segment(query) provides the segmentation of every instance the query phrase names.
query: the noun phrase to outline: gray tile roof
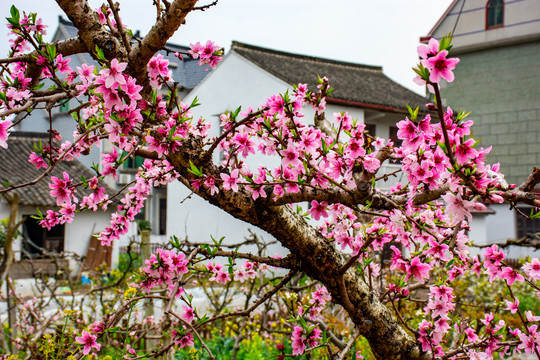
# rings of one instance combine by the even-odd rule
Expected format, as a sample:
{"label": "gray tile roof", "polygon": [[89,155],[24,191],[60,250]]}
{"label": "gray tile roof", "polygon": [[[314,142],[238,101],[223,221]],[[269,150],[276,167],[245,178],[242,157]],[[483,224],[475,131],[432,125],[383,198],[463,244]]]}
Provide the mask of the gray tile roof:
{"label": "gray tile roof", "polygon": [[[41,140],[44,146],[48,143],[48,135],[39,133],[12,132],[8,138],[8,149],[0,149],[0,188],[4,190],[5,186],[3,183],[6,179],[13,185],[21,184],[35,179],[42,174],[43,168],[37,170],[28,160],[30,152],[34,151],[34,144]],[[94,176],[94,172],[87,168],[78,161],[74,160],[70,162],[66,161],[60,162],[45,179],[33,185],[12,190],[20,196],[19,205],[35,206],[56,207],[56,202],[50,195],[50,189],[48,185],[50,182],[50,176],[55,176],[62,179],[64,171],[68,173],[75,183],[80,182],[80,177],[83,176],[88,180]],[[91,190],[88,189],[78,188],[76,194],[77,198],[82,199],[83,196],[90,194]],[[106,187],[107,192],[111,195],[115,192]]]}
{"label": "gray tile roof", "polygon": [[[57,30],[57,34],[55,34],[55,38],[61,39],[65,39],[76,38],[78,35],[78,29],[70,22],[66,20],[61,16],[59,16],[59,26]],[[89,53],[81,53],[77,55],[82,63],[91,64],[97,64]]]}
{"label": "gray tile roof", "polygon": [[[250,45],[234,41],[231,50],[237,53],[258,66],[289,84],[306,83],[311,90],[316,89],[317,81],[317,75],[328,77],[330,84],[334,89],[331,95],[335,102],[348,103],[390,110],[405,110],[407,104],[413,107],[426,104],[426,99],[400,85],[383,74],[382,67],[359,64],[289,53]],[[333,99],[328,99],[330,103]]]}
{"label": "gray tile roof", "polygon": [[[198,60],[190,58],[189,56],[184,56],[182,62],[173,54],[176,52],[181,52],[186,53],[190,48],[186,46],[179,45],[171,43],[166,43],[166,47],[173,51],[169,53],[165,51],[160,51],[159,53],[169,60],[171,72],[172,71],[174,80],[180,83],[180,85],[188,91],[192,90],[204,77],[210,73],[211,69],[206,70],[207,66],[198,66]],[[69,21],[59,16],[59,26],[58,30],[63,37],[64,38],[72,38],[78,36],[78,29]],[[79,54],[83,63],[92,64],[97,64],[87,52],[83,54]],[[138,31],[134,36],[138,38]]]}

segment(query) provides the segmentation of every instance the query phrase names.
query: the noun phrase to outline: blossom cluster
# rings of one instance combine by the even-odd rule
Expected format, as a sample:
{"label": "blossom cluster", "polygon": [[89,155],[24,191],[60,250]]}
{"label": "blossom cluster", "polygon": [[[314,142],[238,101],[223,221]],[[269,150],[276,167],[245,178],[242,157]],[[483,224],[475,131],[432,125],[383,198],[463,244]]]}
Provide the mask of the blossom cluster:
{"label": "blossom cluster", "polygon": [[[514,187],[506,184],[497,164],[488,166],[485,161],[492,148],[482,148],[472,136],[472,122],[462,113],[428,104],[427,109],[439,109],[438,118],[428,112],[422,118],[411,108],[410,115],[397,123],[399,144],[368,134],[365,124],[345,112],[335,112],[324,127],[304,121],[309,110],[316,114],[315,124],[323,119],[330,87],[328,78],[321,78],[316,89],[309,90],[307,84],[298,84],[290,93],[270,95],[257,108],[238,109],[220,115],[221,136],[210,138],[210,125],[202,118],[194,119],[191,109],[196,105],[177,101],[170,86],[172,78],[169,61],[159,54],[152,57],[146,67],[149,83],[149,96],[128,70],[128,64],[117,59],[101,59],[100,65],[83,65],[73,70],[69,60],[41,41],[46,29],[35,15],[15,15],[11,26],[11,56],[20,55],[34,47],[39,53],[35,61],[41,68],[40,82],[47,79],[62,87],[58,94],[60,103],[74,98],[83,104],[76,115],[78,127],[71,142],[52,131],[50,144],[37,146],[27,161],[46,173],[61,161],[70,161],[88,153],[104,139],[111,144],[111,151],[102,155],[94,177],[77,182],[65,171],[61,177],[50,176],[50,195],[56,202],[57,210],[48,210],[40,224],[47,228],[71,222],[78,211],[104,209],[116,205],[110,224],[98,237],[103,245],[109,245],[126,233],[130,224],[141,211],[154,186],[165,185],[179,178],[195,192],[210,197],[228,192],[245,194],[245,200],[263,206],[271,200],[278,205],[309,200],[309,209],[300,208],[296,215],[304,215],[334,249],[342,252],[370,292],[375,294],[374,283],[380,284],[381,301],[395,301],[410,298],[411,292],[404,284],[429,286],[429,296],[416,330],[419,347],[435,356],[446,356],[444,345],[452,331],[464,344],[461,353],[472,358],[491,358],[495,352],[529,354],[540,350],[539,318],[532,311],[522,314],[519,301],[510,288],[523,282],[535,289],[540,278],[540,262],[536,259],[528,261],[521,270],[505,264],[505,253],[495,245],[487,248],[482,257],[471,256],[468,221],[472,212],[484,210],[487,204],[504,202],[503,195]],[[456,317],[455,283],[467,273],[486,274],[491,282],[501,282],[509,289],[506,310],[520,318],[520,328],[511,328],[486,310],[481,319],[482,330]],[[138,286],[148,293],[156,287],[168,287],[171,299],[182,297],[184,290],[181,286],[190,269],[196,269],[183,252],[160,249],[143,265]],[[315,323],[332,298],[326,286],[318,285],[307,301],[296,304],[296,316],[290,321],[293,355],[299,355],[321,344],[323,336],[319,327],[305,324],[305,318]],[[419,47],[418,79],[438,96],[440,80],[453,81],[458,58],[449,58],[449,41],[432,39]],[[28,66],[23,60],[7,64],[0,86],[0,109],[10,112],[32,106],[32,78],[26,77]],[[264,277],[267,265],[248,261],[235,270],[233,259],[228,266],[208,261],[202,271],[213,282],[225,287],[233,281],[243,283]],[[119,167],[138,153],[148,157],[115,203],[102,181],[107,177],[117,180]],[[197,315],[190,302],[186,302],[179,320],[184,324],[172,332],[172,342],[181,347],[191,347],[195,344],[191,327]],[[224,53],[215,43],[209,41],[204,45],[192,43],[189,55],[199,60],[199,65],[215,68]],[[399,162],[407,182],[395,184],[389,191],[380,191],[377,182],[386,177],[381,166],[385,162]],[[102,327],[92,333],[85,331],[75,339],[86,355],[101,348],[95,339]],[[171,164],[177,152],[199,146],[201,153],[185,162],[185,170]],[[109,7],[105,6],[96,11],[101,22],[112,31],[121,31]],[[7,147],[12,120],[0,121],[0,147]],[[215,151],[222,152],[221,164],[204,163]],[[442,190],[441,194],[430,201],[416,202],[417,197]],[[257,157],[268,159],[266,165],[251,166]],[[390,253],[388,272],[383,259],[385,251]],[[446,270],[444,276],[433,275],[438,268]],[[80,186],[88,190],[84,196]]]}
{"label": "blossom cluster", "polygon": [[[142,269],[143,278],[139,285],[143,289],[149,292],[153,287],[164,285],[168,287],[171,292],[175,290],[175,285],[183,275],[188,273],[188,262],[183,253],[177,253],[173,250],[157,249],[156,253],[151,255],[151,258],[145,261],[145,265]],[[184,289],[180,289],[173,295],[179,297],[182,293]]]}

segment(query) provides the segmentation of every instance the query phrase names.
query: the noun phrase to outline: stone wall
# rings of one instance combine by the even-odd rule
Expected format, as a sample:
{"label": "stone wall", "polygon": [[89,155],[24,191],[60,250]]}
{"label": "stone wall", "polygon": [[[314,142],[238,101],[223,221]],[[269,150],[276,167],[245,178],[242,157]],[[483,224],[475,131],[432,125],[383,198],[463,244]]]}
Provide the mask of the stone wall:
{"label": "stone wall", "polygon": [[475,121],[473,132],[475,139],[482,139],[480,146],[494,146],[488,161],[492,163],[500,162],[503,173],[507,175],[508,181],[513,183],[520,182],[531,172],[533,166],[540,167],[540,42],[527,43],[458,54],[461,60],[455,71],[455,82],[446,85],[442,90],[443,100],[455,110],[459,108],[471,112],[469,118]]}

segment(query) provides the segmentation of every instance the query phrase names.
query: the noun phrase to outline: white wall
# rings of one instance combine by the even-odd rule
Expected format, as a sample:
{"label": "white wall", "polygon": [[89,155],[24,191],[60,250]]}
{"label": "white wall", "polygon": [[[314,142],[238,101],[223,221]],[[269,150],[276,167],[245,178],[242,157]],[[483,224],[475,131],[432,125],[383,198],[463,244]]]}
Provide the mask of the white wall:
{"label": "white wall", "polygon": [[9,217],[9,208],[4,200],[2,199],[0,202],[0,220]]}
{"label": "white wall", "polygon": [[[474,214],[472,220],[469,225],[470,225],[470,230],[468,234],[469,238],[477,245],[483,245],[488,243],[487,230],[487,221],[486,217],[492,216],[493,215],[481,214]],[[479,249],[480,248],[471,247],[470,252],[471,256],[483,254],[483,250]]]}
{"label": "white wall", "polygon": [[[196,87],[183,102],[190,103],[196,96],[199,100],[200,106],[193,109],[195,119],[202,116],[213,125],[209,136],[219,136],[219,115],[228,110],[234,110],[241,105],[245,110],[249,105],[256,109],[272,94],[284,92],[291,87],[284,82],[265,72],[234,52],[230,52],[218,67]],[[177,236],[181,239],[187,237],[190,241],[203,242],[211,242],[211,235],[218,239],[224,235],[229,243],[243,241],[245,237],[249,235],[249,225],[235,218],[197,196],[192,197],[186,200],[190,193],[180,182],[175,182],[167,186],[167,234]],[[258,156],[248,163],[252,169],[256,169],[257,164],[261,161],[265,163],[273,161],[267,157]],[[256,232],[265,239],[272,239],[269,234],[260,231]],[[284,254],[286,250],[277,248],[272,251]]]}
{"label": "white wall", "polygon": [[86,252],[91,235],[98,233],[105,229],[110,223],[110,218],[111,212],[105,212],[99,211],[95,213],[87,211],[81,213],[77,213],[72,223],[65,226],[65,235],[64,250],[76,253],[83,256]]}
{"label": "white wall", "polygon": [[[284,93],[288,88],[291,93],[292,86],[264,71],[236,53],[230,52],[210,76],[206,77],[183,102],[190,103],[196,95],[201,105],[193,110],[194,118],[203,117],[212,123],[211,136],[219,136],[219,115],[228,110],[234,110],[241,105],[243,110],[250,106],[256,109],[272,94]],[[255,229],[248,224],[238,220],[202,199],[194,196],[186,200],[190,193],[182,184],[176,182],[168,185],[167,222],[167,233],[181,238],[188,237],[190,241],[211,241],[211,236],[218,239],[224,235],[229,242],[239,242],[249,235],[249,228]],[[327,117],[331,120],[334,112],[339,112],[347,110],[352,117],[363,121],[364,117],[363,109],[329,105],[326,110]],[[279,158],[259,155],[251,157],[247,163],[253,171],[262,163],[268,166],[279,166]],[[306,123],[313,124],[314,110],[306,107],[305,116]],[[277,247],[270,250],[270,256],[274,252],[285,254],[285,250]],[[262,231],[256,232],[266,240],[272,239],[270,235]]]}
{"label": "white wall", "polygon": [[[489,206],[495,211],[495,215],[491,215],[486,218],[487,236],[487,241],[490,243],[503,243],[510,239],[516,239],[517,235],[516,220],[516,215],[515,210],[510,210],[509,204],[496,204]],[[513,246],[505,249],[505,253],[507,253],[509,258],[524,258],[528,256],[540,256],[540,251],[535,251],[531,248],[519,247]]]}
{"label": "white wall", "polygon": [[[240,104],[244,110],[251,105],[255,110],[272,94],[284,93],[289,88],[289,94],[292,90],[292,86],[264,71],[236,53],[230,52],[218,67],[196,87],[183,102],[190,103],[196,96],[202,105],[193,109],[194,118],[201,116],[212,123],[211,136],[219,136],[219,115],[228,110],[235,110]],[[229,242],[239,242],[249,235],[248,229],[254,227],[235,218],[200,198],[196,196],[189,197],[190,193],[181,183],[177,182],[168,185],[167,220],[167,234],[177,236],[181,238],[187,237],[191,241],[211,241],[211,236],[218,239],[224,235]],[[365,109],[329,104],[325,111],[327,118],[332,121],[334,112],[347,111],[351,117],[362,122],[377,123],[376,134],[388,139],[390,126],[404,118],[400,115],[377,114],[371,110],[370,114],[375,118],[365,120]],[[269,167],[279,165],[279,158],[258,155],[253,157],[247,162],[253,172],[262,163]],[[305,114],[304,121],[312,125],[315,112],[310,106],[304,109]],[[270,250],[269,256],[275,252],[285,255],[286,251],[277,247]],[[266,239],[271,239],[270,235],[260,230],[256,233]]]}

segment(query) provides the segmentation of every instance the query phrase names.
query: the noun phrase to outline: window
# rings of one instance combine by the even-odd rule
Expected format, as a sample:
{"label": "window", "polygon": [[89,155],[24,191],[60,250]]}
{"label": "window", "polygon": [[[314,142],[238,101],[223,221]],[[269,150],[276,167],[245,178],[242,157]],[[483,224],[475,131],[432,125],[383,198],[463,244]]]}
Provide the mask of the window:
{"label": "window", "polygon": [[376,137],[375,132],[376,134],[376,125],[374,124],[365,124],[365,131],[371,136],[375,138]]}
{"label": "window", "polygon": [[399,128],[396,126],[390,126],[389,131],[389,139],[393,142],[395,147],[401,147],[402,143],[402,140],[398,138],[397,132],[398,134]]}
{"label": "window", "polygon": [[23,247],[26,257],[32,258],[40,256],[45,252],[61,253],[64,249],[64,225],[58,225],[48,230],[42,227],[39,224],[38,220],[34,219],[27,215],[24,224],[24,234]]}
{"label": "window", "polygon": [[392,241],[392,242],[384,244],[383,247],[381,254],[381,262],[383,266],[391,263],[394,253],[393,249],[392,251],[392,246],[396,247],[401,253],[403,252],[402,245],[400,242],[396,242]]}
{"label": "window", "polygon": [[160,198],[159,201],[159,233],[160,235],[164,235],[166,234],[166,230],[167,210],[167,198]]}
{"label": "window", "polygon": [[488,0],[486,7],[486,29],[498,28],[503,26],[504,12],[504,4],[503,0]]}
{"label": "window", "polygon": [[[517,239],[520,239],[527,235],[533,234],[540,233],[540,218],[529,219],[520,214],[516,212]],[[519,207],[518,209],[525,214],[529,214],[531,209],[527,207]]]}
{"label": "window", "polygon": [[59,108],[60,112],[65,113],[69,111],[70,109],[69,104],[69,100],[63,101],[65,102],[60,103],[60,107]]}
{"label": "window", "polygon": [[[125,160],[123,165],[124,169],[126,169],[137,170],[144,162],[145,158],[138,156],[133,157],[133,156]],[[124,151],[123,157],[127,155]]]}
{"label": "window", "polygon": [[[376,134],[376,125],[374,124],[365,124],[365,128],[364,132],[367,131],[367,134],[375,139],[376,137],[375,132]],[[374,149],[372,145],[372,140],[370,139],[366,136],[365,139],[365,143],[368,144],[368,147],[366,147],[366,150],[371,150],[367,152],[371,152],[375,150]]]}

